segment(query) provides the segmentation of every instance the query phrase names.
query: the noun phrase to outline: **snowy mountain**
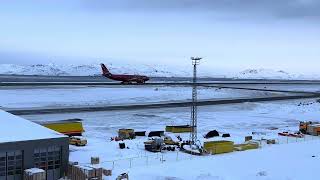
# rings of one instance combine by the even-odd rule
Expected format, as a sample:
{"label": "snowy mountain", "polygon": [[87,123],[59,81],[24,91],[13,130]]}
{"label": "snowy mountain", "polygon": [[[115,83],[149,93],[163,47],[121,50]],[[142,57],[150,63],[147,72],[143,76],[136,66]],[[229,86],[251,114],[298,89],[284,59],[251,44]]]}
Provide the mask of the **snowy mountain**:
{"label": "snowy mountain", "polygon": [[277,71],[269,69],[247,69],[247,70],[240,72],[236,77],[240,79],[250,79],[248,78],[257,79],[271,79],[269,78],[276,79],[295,79],[296,77],[296,75],[291,74],[281,70]]}
{"label": "snowy mountain", "polygon": [[[69,65],[45,64],[29,65],[1,64],[0,64],[0,74],[15,75],[39,75],[62,76],[97,76],[101,74],[100,65],[98,64],[76,65]],[[158,65],[128,64],[122,64],[108,63],[106,64],[111,72],[117,74],[144,74],[153,77],[188,77],[192,76],[192,71],[191,67],[183,67]],[[216,71],[206,68],[200,67],[199,75],[203,77],[223,77],[241,79],[320,79],[319,75],[301,75],[293,74],[280,70],[276,71],[271,69],[248,69],[244,71],[237,73],[211,74]]]}
{"label": "snowy mountain", "polygon": [[[101,69],[99,64],[81,65],[66,65],[48,64],[26,65],[4,64],[0,64],[0,74],[15,75],[38,75],[61,76],[95,76],[101,74]],[[172,68],[163,66],[155,65],[140,65],[142,64],[136,65],[129,64],[123,65],[115,65],[111,63],[106,64],[111,72],[117,74],[145,74],[149,76],[156,77],[162,77],[185,76],[189,76],[189,71],[185,71],[182,69],[178,70],[173,70]]]}
{"label": "snowy mountain", "polygon": [[273,79],[292,80],[319,80],[320,78],[320,76],[317,74],[296,74],[287,72],[282,70],[262,69],[248,69],[246,70],[241,72],[237,74],[233,75],[233,78],[240,79]]}

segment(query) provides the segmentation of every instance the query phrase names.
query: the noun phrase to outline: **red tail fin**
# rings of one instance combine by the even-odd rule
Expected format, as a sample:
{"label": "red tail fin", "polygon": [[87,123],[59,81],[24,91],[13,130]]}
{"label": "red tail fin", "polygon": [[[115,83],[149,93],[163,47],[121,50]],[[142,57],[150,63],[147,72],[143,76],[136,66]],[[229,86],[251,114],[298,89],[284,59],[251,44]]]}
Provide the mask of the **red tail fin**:
{"label": "red tail fin", "polygon": [[111,74],[107,68],[103,63],[101,63],[101,67],[102,69],[103,75],[111,75]]}

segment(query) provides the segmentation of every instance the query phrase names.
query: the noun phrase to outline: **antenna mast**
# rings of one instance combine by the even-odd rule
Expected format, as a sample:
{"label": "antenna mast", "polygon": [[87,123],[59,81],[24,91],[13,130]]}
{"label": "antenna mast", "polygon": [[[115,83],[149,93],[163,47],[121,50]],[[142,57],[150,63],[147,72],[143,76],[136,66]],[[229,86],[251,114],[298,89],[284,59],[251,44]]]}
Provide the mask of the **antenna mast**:
{"label": "antenna mast", "polygon": [[198,57],[191,57],[193,68],[193,76],[192,93],[192,100],[191,117],[191,122],[190,124],[192,128],[192,130],[190,134],[190,141],[191,145],[195,145],[197,140],[197,65],[199,65],[202,58]]}

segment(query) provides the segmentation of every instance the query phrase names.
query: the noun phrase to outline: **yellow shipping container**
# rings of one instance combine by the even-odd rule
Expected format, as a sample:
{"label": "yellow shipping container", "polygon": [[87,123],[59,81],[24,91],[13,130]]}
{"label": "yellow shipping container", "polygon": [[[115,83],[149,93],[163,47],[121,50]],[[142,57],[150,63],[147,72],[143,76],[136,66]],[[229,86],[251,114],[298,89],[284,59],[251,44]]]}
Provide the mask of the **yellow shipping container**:
{"label": "yellow shipping container", "polygon": [[209,142],[205,142],[204,144],[204,148],[206,152],[213,154],[219,154],[233,152],[234,148],[234,142],[230,141],[211,141]]}
{"label": "yellow shipping container", "polygon": [[234,145],[234,150],[239,151],[244,151],[254,149],[258,149],[259,147],[259,143],[255,142],[248,142],[250,143],[240,144]]}
{"label": "yellow shipping container", "polygon": [[68,120],[58,121],[53,122],[49,122],[41,123],[41,125],[48,128],[66,135],[73,136],[81,136],[84,131],[84,129],[82,123],[80,119],[72,119]]}
{"label": "yellow shipping container", "polygon": [[180,126],[166,126],[166,132],[179,133],[187,133],[192,131],[192,127],[188,125],[184,125]]}

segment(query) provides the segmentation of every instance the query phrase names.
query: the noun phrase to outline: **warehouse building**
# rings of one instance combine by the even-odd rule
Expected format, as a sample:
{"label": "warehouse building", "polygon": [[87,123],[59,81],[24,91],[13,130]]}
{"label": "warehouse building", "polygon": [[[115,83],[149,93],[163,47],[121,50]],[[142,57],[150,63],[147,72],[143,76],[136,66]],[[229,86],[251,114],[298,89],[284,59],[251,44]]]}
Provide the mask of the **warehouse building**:
{"label": "warehouse building", "polygon": [[39,168],[47,171],[46,176],[48,180],[56,180],[65,175],[68,163],[69,153],[69,140],[67,136],[61,134],[37,124],[22,118],[0,110],[0,180],[23,180],[23,170],[31,168]]}

